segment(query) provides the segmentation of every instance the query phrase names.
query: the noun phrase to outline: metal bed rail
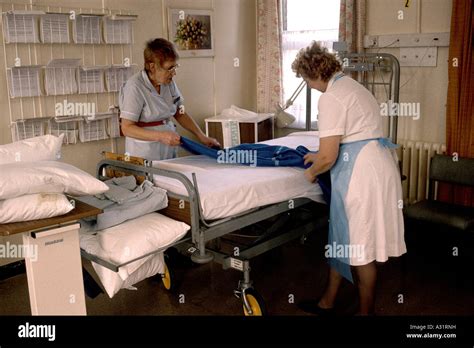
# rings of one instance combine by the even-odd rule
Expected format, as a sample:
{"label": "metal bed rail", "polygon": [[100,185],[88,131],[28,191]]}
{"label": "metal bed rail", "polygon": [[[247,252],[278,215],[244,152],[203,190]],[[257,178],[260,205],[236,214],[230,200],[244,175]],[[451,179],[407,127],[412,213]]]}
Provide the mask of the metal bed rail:
{"label": "metal bed rail", "polygon": [[[165,250],[170,247],[174,247],[183,254],[188,254],[195,263],[202,264],[214,261],[222,265],[224,270],[230,268],[243,272],[243,280],[239,281],[238,288],[233,293],[242,299],[247,314],[252,314],[253,310],[248,301],[246,293],[256,295],[250,277],[250,271],[249,260],[270,250],[298,238],[302,239],[316,227],[312,221],[303,221],[284,233],[260,242],[251,245],[239,251],[238,255],[224,253],[219,250],[214,250],[206,247],[206,243],[218,239],[223,236],[251,225],[275,217],[281,220],[283,215],[289,215],[296,211],[300,208],[313,202],[307,198],[296,198],[258,208],[233,216],[210,222],[204,219],[200,202],[196,176],[192,173],[193,183],[184,174],[164,169],[107,159],[99,162],[97,166],[97,178],[102,179],[109,179],[101,174],[106,167],[126,170],[132,174],[141,174],[152,180],[152,175],[158,175],[175,179],[183,184],[189,196],[180,195],[168,192],[168,196],[180,199],[189,203],[191,216],[191,237],[189,234],[179,241],[119,265],[91,254],[81,248],[81,255],[85,258],[101,265],[117,273],[119,268],[143,258]],[[279,226],[277,221],[275,225]]]}
{"label": "metal bed rail", "polygon": [[198,187],[195,175],[193,174],[193,184],[185,175],[181,173],[154,167],[132,164],[120,161],[110,160],[101,160],[97,166],[98,177],[102,179],[107,179],[99,174],[107,166],[120,169],[125,169],[131,172],[145,174],[148,178],[151,175],[157,175],[172,178],[181,182],[186,189],[188,196],[183,196],[172,193],[168,194],[190,203],[191,215],[191,235],[192,241],[196,246],[196,253],[192,255],[192,260],[197,263],[206,263],[212,261],[212,255],[206,252],[205,244],[209,241],[229,233],[257,222],[298,207],[312,201],[306,198],[297,198],[263,207],[246,212],[233,216],[217,220],[210,223],[204,219],[200,202]]}

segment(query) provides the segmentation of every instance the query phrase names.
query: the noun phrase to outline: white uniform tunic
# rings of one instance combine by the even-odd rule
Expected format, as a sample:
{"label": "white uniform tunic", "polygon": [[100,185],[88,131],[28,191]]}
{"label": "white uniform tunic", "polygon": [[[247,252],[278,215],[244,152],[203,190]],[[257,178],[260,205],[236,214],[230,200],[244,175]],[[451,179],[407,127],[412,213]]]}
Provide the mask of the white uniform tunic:
{"label": "white uniform tunic", "polygon": [[[346,254],[345,263],[352,265],[364,265],[376,260],[384,263],[390,256],[399,256],[406,252],[402,209],[402,189],[396,154],[377,140],[383,137],[382,124],[379,105],[374,97],[366,88],[350,77],[335,74],[329,81],[326,92],[320,96],[318,108],[319,112],[318,121],[321,138],[337,135],[341,135],[341,146],[338,159],[331,171],[333,198],[337,193],[341,198],[340,211],[332,212],[331,217],[334,229],[344,229],[348,231],[338,231],[341,238],[332,239],[332,242],[347,244],[350,254]],[[337,182],[338,179],[347,182]],[[343,158],[350,156],[354,158]]]}
{"label": "white uniform tunic", "polygon": [[[148,127],[146,129],[161,131],[176,131],[176,127],[170,119],[177,111],[184,101],[182,96],[174,81],[169,84],[160,84],[160,94],[151,83],[145,70],[142,70],[131,77],[121,89],[119,96],[120,117],[135,122],[150,123],[160,121],[164,121],[163,125]],[[159,160],[172,158],[176,157],[177,147],[173,146],[169,146],[159,142],[145,141],[132,138],[126,136],[126,152],[130,155],[145,158],[151,160]]]}

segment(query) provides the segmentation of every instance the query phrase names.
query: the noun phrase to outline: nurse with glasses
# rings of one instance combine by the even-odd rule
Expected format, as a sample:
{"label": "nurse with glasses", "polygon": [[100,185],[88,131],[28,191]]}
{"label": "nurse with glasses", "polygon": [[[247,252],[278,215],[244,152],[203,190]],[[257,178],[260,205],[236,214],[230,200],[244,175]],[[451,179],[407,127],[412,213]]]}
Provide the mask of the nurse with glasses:
{"label": "nurse with glasses", "polygon": [[174,158],[177,154],[177,147],[180,143],[180,136],[176,131],[176,127],[170,118],[172,117],[183,127],[195,135],[202,144],[209,146],[221,146],[216,140],[205,135],[191,116],[186,113],[184,106],[184,100],[182,95],[173,79],[179,66],[177,62],[179,56],[172,43],[162,38],[158,38],[147,42],[144,52],[145,69],[131,77],[121,88],[119,96],[119,102],[122,133],[126,136],[126,153],[130,155],[145,158],[149,160],[160,160]]}

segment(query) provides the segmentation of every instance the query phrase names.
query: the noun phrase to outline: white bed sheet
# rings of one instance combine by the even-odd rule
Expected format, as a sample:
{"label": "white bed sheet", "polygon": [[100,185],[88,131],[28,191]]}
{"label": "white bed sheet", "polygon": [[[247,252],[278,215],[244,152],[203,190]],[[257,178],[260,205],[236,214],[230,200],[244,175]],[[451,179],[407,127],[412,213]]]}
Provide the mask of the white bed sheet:
{"label": "white bed sheet", "polygon": [[[222,218],[235,215],[254,208],[301,197],[306,197],[315,201],[324,203],[321,189],[319,185],[309,183],[304,176],[304,169],[292,167],[253,167],[234,165],[218,164],[215,159],[200,155],[153,162],[153,166],[164,169],[177,171],[185,175],[192,181],[192,173],[196,174],[202,209],[204,218],[209,220]],[[300,145],[307,147],[311,152],[319,149],[319,137],[318,132],[312,132],[297,132],[284,137],[263,142],[262,143],[272,145],[280,145],[295,148]],[[177,180],[155,175],[153,184],[174,193],[187,196],[187,192],[184,186]]]}

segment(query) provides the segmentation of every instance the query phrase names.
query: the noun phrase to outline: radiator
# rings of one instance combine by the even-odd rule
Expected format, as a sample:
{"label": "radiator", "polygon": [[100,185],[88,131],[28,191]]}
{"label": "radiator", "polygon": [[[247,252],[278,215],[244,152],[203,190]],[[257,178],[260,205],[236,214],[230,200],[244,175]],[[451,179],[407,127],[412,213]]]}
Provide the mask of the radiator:
{"label": "radiator", "polygon": [[444,144],[423,142],[406,140],[401,140],[397,143],[401,145],[398,152],[402,173],[406,178],[402,183],[404,204],[411,204],[424,199],[428,198],[430,159],[436,154],[446,154],[446,147]]}

